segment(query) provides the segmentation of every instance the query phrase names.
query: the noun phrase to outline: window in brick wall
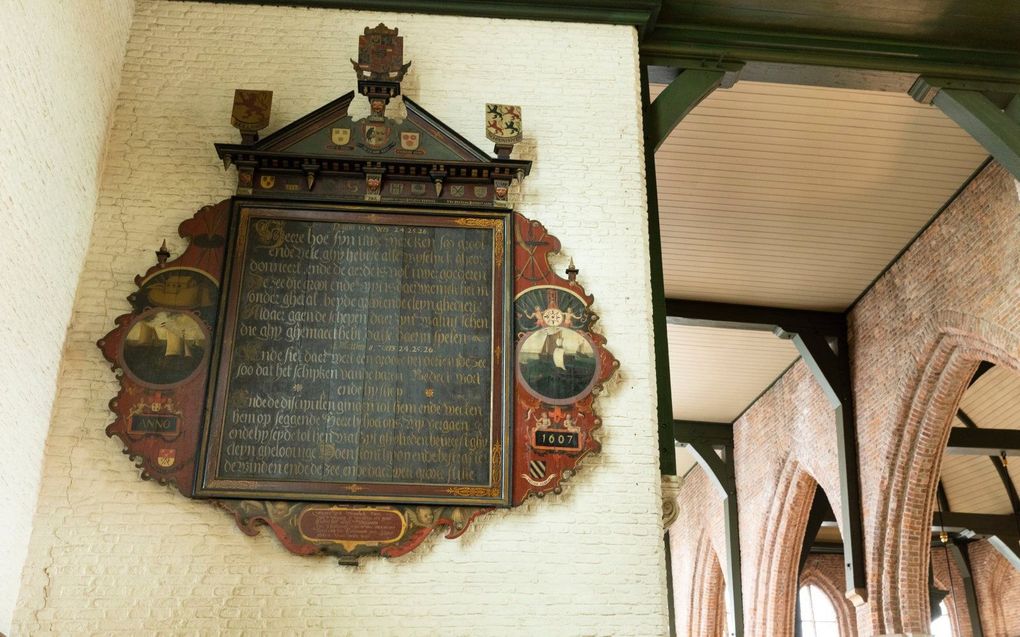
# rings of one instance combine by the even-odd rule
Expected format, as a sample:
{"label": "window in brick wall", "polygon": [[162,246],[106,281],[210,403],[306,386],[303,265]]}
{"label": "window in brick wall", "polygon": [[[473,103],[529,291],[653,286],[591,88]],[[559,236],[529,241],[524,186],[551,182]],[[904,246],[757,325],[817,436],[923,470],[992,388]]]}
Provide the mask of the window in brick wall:
{"label": "window in brick wall", "polygon": [[839,627],[835,609],[829,597],[819,588],[812,585],[801,587],[799,594],[799,599],[801,618],[801,634],[805,637],[840,637]]}
{"label": "window in brick wall", "polygon": [[947,607],[944,601],[940,605],[941,614],[936,620],[931,623],[931,633],[933,637],[954,637]]}

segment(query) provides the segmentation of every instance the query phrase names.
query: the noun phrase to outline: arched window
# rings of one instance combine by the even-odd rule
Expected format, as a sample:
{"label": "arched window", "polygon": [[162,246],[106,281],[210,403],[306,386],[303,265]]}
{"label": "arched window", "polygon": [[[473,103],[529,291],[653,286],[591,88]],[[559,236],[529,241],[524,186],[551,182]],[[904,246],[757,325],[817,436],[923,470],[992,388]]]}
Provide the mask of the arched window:
{"label": "arched window", "polygon": [[840,637],[839,626],[834,606],[827,595],[819,588],[813,585],[809,585],[801,588],[799,592],[799,599],[801,623],[801,636],[806,637]]}
{"label": "arched window", "polygon": [[945,602],[941,602],[939,606],[941,611],[940,616],[931,623],[931,633],[933,637],[954,637],[950,617]]}

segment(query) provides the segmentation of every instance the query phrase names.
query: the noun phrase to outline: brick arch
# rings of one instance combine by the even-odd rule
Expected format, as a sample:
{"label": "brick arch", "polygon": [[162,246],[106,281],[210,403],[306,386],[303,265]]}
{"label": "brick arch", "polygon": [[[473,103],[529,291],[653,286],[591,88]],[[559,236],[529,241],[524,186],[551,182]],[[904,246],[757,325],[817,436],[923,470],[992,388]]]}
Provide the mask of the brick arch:
{"label": "brick arch", "polygon": [[[982,575],[988,578],[987,595],[987,601],[981,602],[982,619],[984,623],[986,634],[992,637],[1005,637],[1010,634],[1003,601],[1009,592],[1010,577],[1015,569],[1008,561],[1000,556],[995,549],[988,546],[987,550],[992,561],[991,568]],[[986,569],[988,565],[986,561]]]}
{"label": "brick arch", "polygon": [[931,564],[935,586],[940,589],[950,591],[944,600],[946,605],[953,630],[953,634],[957,637],[970,637],[974,634],[969,615],[964,583],[953,561],[947,554],[944,547],[932,549],[931,558]]}
{"label": "brick arch", "polygon": [[927,590],[927,565],[930,558],[930,527],[936,494],[936,487],[953,417],[963,393],[978,364],[984,360],[1020,373],[1020,337],[1002,327],[958,312],[942,311],[933,316],[927,333],[937,334],[921,360],[920,370],[904,396],[895,422],[899,424],[887,451],[869,546],[869,593],[876,634],[925,633],[930,629]]}
{"label": "brick arch", "polygon": [[[949,580],[935,575],[933,579],[934,586],[938,589],[951,592],[944,598],[943,602],[947,611],[954,637],[955,636],[960,637],[964,635],[961,627],[957,605],[957,601],[952,592],[954,589]],[[966,634],[971,634],[969,630]]]}
{"label": "brick arch", "polygon": [[828,572],[822,569],[806,567],[800,581],[800,587],[812,585],[817,587],[824,592],[835,609],[839,626],[839,634],[843,637],[854,637],[858,634],[856,628],[856,619],[853,608],[844,595],[845,581],[842,571],[842,563],[840,560],[840,566],[837,578],[833,578]]}
{"label": "brick arch", "polygon": [[798,583],[798,569],[801,550],[817,482],[795,458],[787,459],[780,473],[767,516],[758,562],[754,567],[757,572],[749,616],[749,633],[758,636],[784,636],[794,634],[795,607]]}
{"label": "brick arch", "polygon": [[725,589],[725,581],[718,556],[707,534],[703,532],[698,540],[692,577],[692,592],[688,617],[689,622],[687,634],[693,637],[719,637],[726,634]]}

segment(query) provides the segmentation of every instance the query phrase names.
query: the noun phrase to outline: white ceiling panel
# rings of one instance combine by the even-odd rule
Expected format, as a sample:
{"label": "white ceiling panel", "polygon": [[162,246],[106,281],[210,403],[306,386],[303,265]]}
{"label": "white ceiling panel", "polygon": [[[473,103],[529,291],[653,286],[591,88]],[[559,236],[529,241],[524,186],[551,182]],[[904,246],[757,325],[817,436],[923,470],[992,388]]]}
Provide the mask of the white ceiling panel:
{"label": "white ceiling panel", "polygon": [[969,456],[948,455],[944,457],[941,478],[951,509],[957,512],[997,514],[1008,514],[1012,512],[1010,501],[1001,481],[991,461],[985,456]]}
{"label": "white ceiling panel", "polygon": [[657,176],[666,294],[671,297],[760,305],[844,311],[987,157],[982,148],[936,109],[916,103],[906,94],[740,81],[732,89],[716,90],[681,122],[656,154]]}
{"label": "white ceiling panel", "polygon": [[[980,428],[1009,429],[1020,429],[1020,376],[1004,367],[993,367],[967,389],[961,400],[960,408]],[[963,475],[952,474],[948,476],[943,470],[944,486],[952,501],[954,491],[957,499],[969,493],[980,493],[984,491],[992,491],[1002,498],[1006,498],[1004,506],[998,499],[998,510],[987,512],[1010,513],[1011,509],[1002,482],[991,461],[983,455],[980,460],[991,472],[983,470],[980,475],[973,474]],[[1020,458],[1010,456],[1007,471],[1016,489],[1020,493]],[[961,511],[971,512],[970,503],[965,501]],[[954,420],[954,426],[964,426],[960,420]]]}
{"label": "white ceiling panel", "polygon": [[674,325],[670,323],[667,327],[674,418],[718,422],[731,422],[785,369],[799,357],[791,341],[778,338],[769,332]]}

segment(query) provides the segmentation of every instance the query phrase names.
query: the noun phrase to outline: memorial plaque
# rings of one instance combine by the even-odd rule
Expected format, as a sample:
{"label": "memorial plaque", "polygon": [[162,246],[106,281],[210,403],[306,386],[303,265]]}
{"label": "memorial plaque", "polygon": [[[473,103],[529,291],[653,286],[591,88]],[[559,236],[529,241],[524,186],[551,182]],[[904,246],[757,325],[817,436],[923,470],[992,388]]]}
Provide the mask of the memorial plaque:
{"label": "memorial plaque", "polygon": [[[241,142],[214,144],[224,169],[236,172],[236,196],[202,208],[178,227],[188,247],[177,256],[154,236],[155,263],[135,278],[130,311],[115,318],[115,327],[96,342],[119,384],[106,434],[119,439],[141,478],[172,486],[187,496],[212,499],[249,536],[268,528],[293,555],[332,555],[348,565],[365,556],[402,557],[438,533],[456,539],[492,510],[560,494],[586,457],[600,452],[598,399],[619,365],[596,326],[599,316],[572,260],[561,274],[552,266],[561,242],[541,223],[513,211],[513,195],[531,171],[532,161],[510,157],[523,129],[520,106],[487,104],[486,135],[496,143],[494,158],[400,92],[408,68],[399,31],[380,24],[359,37],[356,91],[368,99],[368,114],[358,118],[350,111],[357,94],[349,91],[266,135],[258,135],[270,119],[270,91],[237,90],[230,121],[241,130]],[[386,116],[394,98],[402,99],[400,119]],[[208,164],[195,166],[196,180],[207,181]]]}
{"label": "memorial plaque", "polygon": [[511,351],[508,329],[510,215],[497,212],[431,213],[400,209],[238,203],[219,342],[196,496],[507,505],[510,497],[507,473],[509,412],[507,351]]}

